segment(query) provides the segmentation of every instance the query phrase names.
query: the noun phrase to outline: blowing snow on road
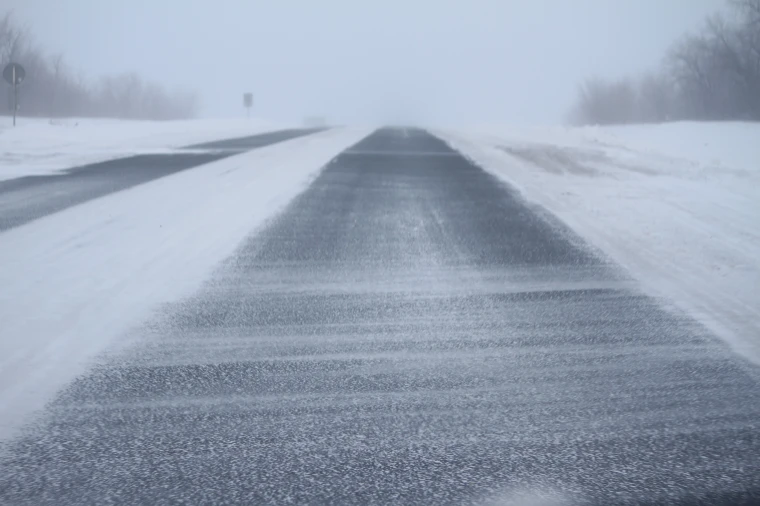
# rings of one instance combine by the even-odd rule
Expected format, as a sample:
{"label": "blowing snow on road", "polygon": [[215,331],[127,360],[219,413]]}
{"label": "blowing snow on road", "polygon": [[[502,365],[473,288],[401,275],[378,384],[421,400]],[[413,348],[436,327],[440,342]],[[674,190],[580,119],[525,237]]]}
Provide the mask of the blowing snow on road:
{"label": "blowing snow on road", "polygon": [[[623,230],[607,228],[604,236],[557,203],[562,191],[600,195],[573,179],[597,170],[578,149],[504,140],[500,137],[402,128],[289,131],[191,146],[188,153],[156,154],[80,167],[63,173],[0,182],[0,320],[3,326],[0,353],[0,505],[107,504],[754,504],[760,501],[760,371],[736,350],[751,340],[753,307],[747,306],[731,340],[721,333],[717,309],[704,319],[673,290],[655,294],[647,277],[614,251],[632,247]],[[627,161],[642,179],[658,167]],[[600,222],[609,227],[611,216],[600,212]],[[681,286],[676,275],[667,286]]]}

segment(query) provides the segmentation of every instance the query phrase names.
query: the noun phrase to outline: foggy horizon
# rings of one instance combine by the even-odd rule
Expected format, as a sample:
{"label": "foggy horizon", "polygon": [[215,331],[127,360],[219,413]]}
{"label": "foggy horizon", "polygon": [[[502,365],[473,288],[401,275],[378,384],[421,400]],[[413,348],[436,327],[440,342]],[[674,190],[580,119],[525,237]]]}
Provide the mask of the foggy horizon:
{"label": "foggy horizon", "polygon": [[197,92],[201,102],[200,117],[234,117],[243,115],[242,93],[250,90],[254,95],[254,115],[277,121],[298,122],[305,116],[321,115],[336,123],[471,124],[475,123],[556,124],[564,121],[581,82],[592,76],[615,79],[657,68],[670,45],[687,32],[698,30],[705,16],[724,7],[724,0],[624,1],[585,0],[571,3],[558,0],[528,1],[418,2],[411,6],[398,0],[370,4],[336,0],[314,4],[303,1],[270,3],[233,0],[213,3],[205,0],[150,2],[98,2],[94,0],[2,0],[1,10],[13,10],[18,19],[29,27],[37,44],[48,54],[63,53],[70,68],[81,71],[88,79],[130,71],[169,87]]}

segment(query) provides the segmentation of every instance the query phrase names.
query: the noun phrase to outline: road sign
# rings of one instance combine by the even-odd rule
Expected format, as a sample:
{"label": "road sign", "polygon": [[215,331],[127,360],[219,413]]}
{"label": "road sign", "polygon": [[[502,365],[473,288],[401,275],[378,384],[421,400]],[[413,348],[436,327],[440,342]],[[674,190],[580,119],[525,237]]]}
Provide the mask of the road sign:
{"label": "road sign", "polygon": [[247,112],[246,114],[249,119],[250,117],[250,111],[253,105],[253,94],[249,92],[245,92],[243,96],[243,100],[244,108],[245,106]]}
{"label": "road sign", "polygon": [[13,88],[13,125],[16,126],[16,116],[18,109],[18,87],[24,80],[26,73],[23,67],[19,64],[11,62],[3,69],[3,77]]}
{"label": "road sign", "polygon": [[13,86],[17,86],[22,83],[26,75],[25,69],[20,64],[14,63],[10,63],[3,69],[3,77],[9,84]]}

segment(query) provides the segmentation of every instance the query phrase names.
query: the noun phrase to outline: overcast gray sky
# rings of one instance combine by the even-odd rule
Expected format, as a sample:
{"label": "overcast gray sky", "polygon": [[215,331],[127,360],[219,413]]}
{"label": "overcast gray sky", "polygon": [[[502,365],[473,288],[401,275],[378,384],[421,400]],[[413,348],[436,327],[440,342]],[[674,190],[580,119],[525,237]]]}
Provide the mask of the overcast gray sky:
{"label": "overcast gray sky", "polygon": [[409,120],[428,123],[556,123],[562,120],[580,81],[590,75],[613,76],[637,73],[657,64],[670,43],[686,31],[697,27],[705,15],[725,5],[721,0],[328,0],[0,0],[1,7],[9,7],[32,28],[38,41],[51,52],[64,52],[70,65],[90,76],[132,70],[169,86],[179,86],[199,92],[205,117],[233,116],[242,114],[242,91],[254,91],[257,115],[276,120],[297,121],[307,114],[324,114],[334,121],[353,123]]}

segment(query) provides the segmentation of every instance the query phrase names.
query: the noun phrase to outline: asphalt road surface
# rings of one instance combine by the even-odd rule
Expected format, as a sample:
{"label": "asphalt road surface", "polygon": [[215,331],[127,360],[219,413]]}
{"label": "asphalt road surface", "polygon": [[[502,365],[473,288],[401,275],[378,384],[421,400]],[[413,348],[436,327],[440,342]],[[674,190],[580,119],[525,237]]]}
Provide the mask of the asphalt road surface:
{"label": "asphalt road surface", "polygon": [[75,205],[194,167],[249,150],[269,145],[316,132],[319,129],[289,129],[240,138],[187,146],[186,149],[196,151],[185,153],[140,155],[72,168],[56,175],[42,176],[31,176],[0,182],[0,231],[16,227]]}
{"label": "asphalt road surface", "polygon": [[697,323],[660,308],[550,217],[424,131],[383,128],[339,156],[262,232],[248,239],[195,296],[165,308],[160,317],[146,323],[134,347],[103,359],[100,365],[62,392],[41,421],[8,447],[0,471],[0,504],[49,505],[78,504],[627,504],[755,504],[760,502],[760,391],[757,371],[733,356]]}

